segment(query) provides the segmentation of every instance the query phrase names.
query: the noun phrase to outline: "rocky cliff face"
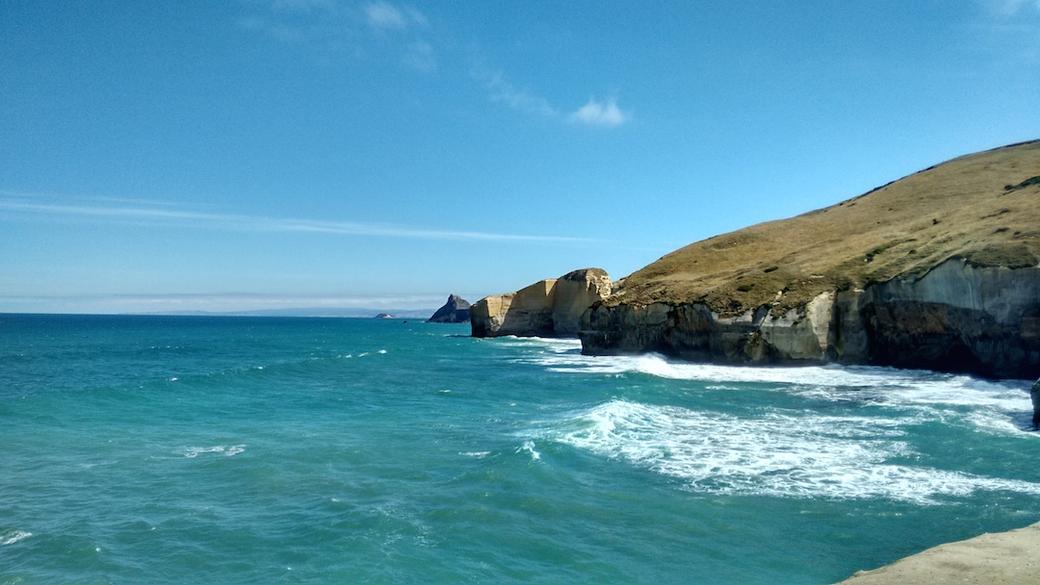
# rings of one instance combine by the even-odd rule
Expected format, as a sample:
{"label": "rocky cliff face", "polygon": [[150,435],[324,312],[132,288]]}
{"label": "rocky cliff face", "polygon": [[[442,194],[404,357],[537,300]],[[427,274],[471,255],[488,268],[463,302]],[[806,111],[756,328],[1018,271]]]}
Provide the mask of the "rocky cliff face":
{"label": "rocky cliff face", "polygon": [[461,323],[470,321],[469,313],[470,307],[469,302],[457,295],[452,294],[448,298],[445,304],[436,311],[427,321],[434,323]]}
{"label": "rocky cliff face", "polygon": [[611,282],[606,272],[598,268],[588,268],[571,272],[557,279],[542,280],[514,293],[489,296],[475,303],[469,310],[473,337],[489,337],[510,335],[523,336],[574,336],[578,332],[581,315],[594,303],[604,299],[611,293]]}
{"label": "rocky cliff face", "polygon": [[604,270],[596,268],[588,268],[570,272],[557,279],[554,294],[552,317],[555,336],[577,337],[581,316],[593,304],[606,298],[610,295],[612,288],[611,280]]}
{"label": "rocky cliff face", "polygon": [[583,315],[580,335],[585,353],[596,354],[654,351],[694,361],[776,364],[836,362],[886,365],[973,373],[996,377],[1028,378],[1040,375],[1040,268],[975,267],[958,257],[943,263],[922,277],[898,278],[862,289],[823,292],[804,306],[775,315],[767,304],[736,316],[720,315],[703,303],[595,305]]}
{"label": "rocky cliff face", "polygon": [[579,334],[586,354],[654,351],[696,361],[776,364],[832,361],[967,372],[996,377],[1036,378],[1040,369],[1040,178],[1040,142],[1032,142],[972,155],[944,163],[835,206],[786,220],[759,225],[687,246],[629,276],[618,290],[583,314]]}

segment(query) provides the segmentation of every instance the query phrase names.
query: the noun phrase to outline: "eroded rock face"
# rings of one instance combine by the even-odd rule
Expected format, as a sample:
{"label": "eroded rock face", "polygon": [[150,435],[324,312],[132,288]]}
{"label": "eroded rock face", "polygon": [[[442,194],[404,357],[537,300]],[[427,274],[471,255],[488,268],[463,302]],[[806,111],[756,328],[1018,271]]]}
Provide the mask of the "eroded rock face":
{"label": "eroded rock face", "polygon": [[575,337],[578,332],[582,314],[596,302],[604,299],[610,295],[612,286],[611,280],[604,270],[596,268],[588,268],[571,272],[557,279],[552,314],[555,335]]}
{"label": "eroded rock face", "polygon": [[514,293],[486,297],[472,305],[470,312],[472,336],[479,337],[514,335],[521,336],[553,336],[553,323],[552,316],[556,279],[548,279],[537,282]]}
{"label": "eroded rock face", "polygon": [[609,354],[653,351],[696,361],[769,364],[838,362],[887,365],[973,373],[992,377],[1034,378],[1040,375],[1040,268],[975,267],[959,257],[945,261],[921,277],[901,277],[860,290],[824,292],[805,305],[776,317],[767,305],[735,317],[721,317],[702,304],[597,304],[583,314],[579,333],[585,354]]}
{"label": "eroded rock face", "polygon": [[611,283],[606,272],[596,267],[571,272],[557,279],[542,280],[514,293],[485,297],[470,307],[470,318],[473,337],[487,337],[511,335],[522,336],[576,336],[581,316],[592,304],[607,297],[611,290]]}
{"label": "eroded rock face", "polygon": [[452,294],[448,298],[445,304],[434,313],[427,321],[435,323],[461,323],[469,321],[469,317],[470,303],[458,295]]}

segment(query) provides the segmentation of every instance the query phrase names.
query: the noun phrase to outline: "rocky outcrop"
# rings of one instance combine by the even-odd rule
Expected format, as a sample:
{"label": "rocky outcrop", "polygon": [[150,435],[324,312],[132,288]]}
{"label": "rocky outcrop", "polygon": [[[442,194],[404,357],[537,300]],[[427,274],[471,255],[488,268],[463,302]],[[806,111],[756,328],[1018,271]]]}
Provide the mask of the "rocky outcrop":
{"label": "rocky outcrop", "polygon": [[1034,430],[1040,430],[1040,378],[1032,386],[1030,392],[1031,400],[1033,411],[1032,423]]}
{"label": "rocky outcrop", "polygon": [[966,372],[993,377],[1036,378],[1040,373],[1040,181],[1033,180],[1040,168],[1040,141],[1032,141],[954,159],[827,208],[788,219],[760,224],[697,242],[669,254],[624,279],[610,297],[596,304],[582,316],[579,336],[587,355],[654,351],[694,361],[774,364],[838,362]]}
{"label": "rocky outcrop", "polygon": [[451,294],[444,305],[437,310],[427,321],[431,323],[461,323],[470,321],[469,313],[470,307],[469,302],[457,295]]}
{"label": "rocky outcrop", "polygon": [[702,303],[598,304],[583,315],[580,336],[585,354],[598,354],[654,351],[684,359],[719,362],[776,364],[836,362],[875,364],[973,373],[996,377],[1026,378],[1040,376],[1040,268],[975,267],[962,258],[952,258],[922,276],[901,277],[859,289],[823,292],[804,305],[778,314],[767,304],[736,316],[721,316]]}
{"label": "rocky outcrop", "polygon": [[573,271],[560,277],[556,282],[552,311],[553,328],[555,336],[577,337],[582,314],[595,303],[609,297],[613,285],[607,273],[600,268],[587,268]]}
{"label": "rocky outcrop", "polygon": [[605,299],[611,293],[611,282],[606,272],[598,268],[588,268],[571,272],[556,279],[548,279],[537,282],[514,293],[486,297],[470,306],[470,317],[473,337],[490,337],[506,335],[556,337],[577,335],[582,314],[594,303]]}

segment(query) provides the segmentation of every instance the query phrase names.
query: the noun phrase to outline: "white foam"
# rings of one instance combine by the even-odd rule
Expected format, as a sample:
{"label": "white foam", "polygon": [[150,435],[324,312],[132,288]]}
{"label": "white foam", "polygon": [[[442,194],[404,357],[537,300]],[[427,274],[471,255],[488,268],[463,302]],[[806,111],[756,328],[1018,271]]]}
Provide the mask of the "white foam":
{"label": "white foam", "polygon": [[683,481],[691,490],[709,493],[792,497],[883,498],[933,505],[942,497],[968,496],[976,491],[1009,491],[1040,495],[1040,484],[917,466],[891,460],[916,454],[902,438],[902,426],[914,419],[820,416],[807,411],[770,413],[758,418],[741,418],[719,413],[700,412],[672,406],[657,406],[614,400],[574,415],[544,431],[550,439],[611,458],[621,460]]}
{"label": "white foam", "polygon": [[522,445],[516,449],[516,453],[524,452],[528,453],[533,461],[539,461],[541,458],[541,454],[535,449],[534,442],[530,440],[526,440],[528,441],[524,441]]}
{"label": "white foam", "polygon": [[14,530],[7,533],[0,537],[0,545],[10,545],[26,539],[34,535],[30,532],[18,530]]}
{"label": "white foam", "polygon": [[379,354],[386,354],[387,352],[387,350],[385,349],[381,349],[376,352]]}
{"label": "white foam", "polygon": [[185,448],[182,452],[184,457],[189,458],[195,458],[203,454],[222,454],[228,457],[236,455],[245,451],[246,444],[239,444],[237,445],[219,445],[208,447],[191,447]]}
{"label": "white foam", "polygon": [[495,344],[504,347],[521,347],[545,349],[558,353],[569,352],[582,349],[580,340],[569,338],[520,337],[514,336],[503,336],[501,337],[493,338]]}
{"label": "white foam", "polygon": [[1032,411],[1027,381],[987,381],[964,375],[943,374],[924,370],[903,370],[882,367],[833,365],[788,367],[735,366],[674,362],[656,354],[629,356],[584,356],[576,351],[562,352],[542,352],[520,356],[517,361],[538,364],[558,373],[611,375],[643,374],[666,379],[713,382],[706,388],[719,391],[738,390],[732,383],[751,383],[779,385],[776,389],[814,399],[865,402],[876,405],[927,411],[937,418],[953,415],[987,432],[1007,433],[1024,438],[1033,438],[1037,434],[1026,432],[1028,426],[1023,414]]}
{"label": "white foam", "polygon": [[460,452],[459,454],[463,456],[470,457],[478,459],[482,459],[486,457],[491,454],[491,451],[474,451],[470,452]]}

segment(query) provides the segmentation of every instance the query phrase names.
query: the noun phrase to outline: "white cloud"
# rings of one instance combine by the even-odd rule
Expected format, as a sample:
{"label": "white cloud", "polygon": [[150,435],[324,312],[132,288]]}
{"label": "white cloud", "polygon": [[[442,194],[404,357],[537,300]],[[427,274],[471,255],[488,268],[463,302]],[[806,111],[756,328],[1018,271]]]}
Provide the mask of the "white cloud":
{"label": "white cloud", "polygon": [[366,20],[370,27],[379,30],[403,30],[416,25],[421,26],[426,24],[427,20],[421,12],[411,7],[398,7],[388,2],[382,1],[367,3],[364,8]]}
{"label": "white cloud", "polygon": [[[72,204],[59,202],[43,203],[21,199],[0,199],[0,211],[50,217],[69,217],[136,224],[199,227],[227,230],[314,233],[335,235],[437,240],[562,243],[587,243],[595,240],[567,236],[533,235],[455,230],[434,229],[385,223],[378,223],[287,218],[275,218],[237,214],[209,213],[180,209]],[[0,191],[9,196],[10,192]]]}
{"label": "white cloud", "polygon": [[1034,9],[1040,11],[1040,0],[987,0],[992,10],[1001,16],[1013,16],[1023,10]]}
{"label": "white cloud", "polygon": [[482,70],[474,71],[474,76],[482,81],[489,93],[490,99],[495,102],[504,104],[511,108],[528,113],[549,117],[553,117],[559,114],[558,110],[545,99],[515,86],[507,80],[501,72],[490,72]]}
{"label": "white cloud", "polygon": [[421,72],[428,73],[435,71],[437,67],[437,62],[435,53],[433,47],[428,43],[422,40],[411,43],[406,50],[403,59],[405,64]]}
{"label": "white cloud", "polygon": [[311,12],[331,12],[337,8],[336,0],[272,0],[271,4],[271,8],[275,10],[310,13]]}
{"label": "white cloud", "polygon": [[431,312],[445,300],[443,294],[351,295],[296,295],[241,293],[172,293],[168,294],[103,294],[81,295],[0,295],[0,310],[16,312],[77,313],[140,313],[144,314],[205,312],[224,313],[261,313],[342,316],[371,316],[380,311],[410,311],[423,310]]}
{"label": "white cloud", "polygon": [[619,108],[615,99],[611,98],[601,101],[592,98],[584,105],[569,115],[569,119],[573,122],[591,126],[610,127],[618,127],[631,119],[631,114]]}

